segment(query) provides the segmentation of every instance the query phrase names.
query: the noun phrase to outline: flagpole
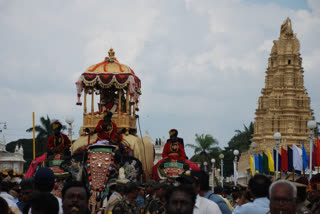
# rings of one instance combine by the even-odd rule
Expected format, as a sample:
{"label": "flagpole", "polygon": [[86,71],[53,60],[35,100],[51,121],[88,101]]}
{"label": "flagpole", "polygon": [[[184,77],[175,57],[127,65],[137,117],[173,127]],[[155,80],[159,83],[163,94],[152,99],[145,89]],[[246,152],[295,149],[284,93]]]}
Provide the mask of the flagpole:
{"label": "flagpole", "polygon": [[275,133],[274,134],[274,138],[276,141],[276,181],[278,178],[278,163],[279,161],[278,158],[279,160],[278,155],[279,142],[281,138],[281,133],[277,132]]}
{"label": "flagpole", "polygon": [[36,157],[35,150],[35,113],[34,111],[32,115],[33,117],[33,160],[35,160],[35,155]]}
{"label": "flagpole", "polygon": [[315,127],[316,129],[316,122],[313,120],[311,120],[307,122],[307,126],[310,130],[309,139],[310,137],[309,154],[310,152],[309,160],[310,158],[309,167],[310,170],[309,175],[309,181],[311,180],[312,174],[312,158],[313,142],[313,131]]}
{"label": "flagpole", "polygon": [[293,175],[293,182],[295,182],[295,169],[293,167],[293,173],[292,171]]}

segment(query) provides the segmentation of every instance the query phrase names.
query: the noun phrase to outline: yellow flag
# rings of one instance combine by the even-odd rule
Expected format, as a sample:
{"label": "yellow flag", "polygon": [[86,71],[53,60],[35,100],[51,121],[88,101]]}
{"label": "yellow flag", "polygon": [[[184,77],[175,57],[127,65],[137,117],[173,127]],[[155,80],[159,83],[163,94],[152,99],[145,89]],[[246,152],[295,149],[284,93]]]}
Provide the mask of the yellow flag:
{"label": "yellow flag", "polygon": [[253,161],[254,161],[252,156],[250,156],[250,169],[253,176],[254,174],[254,170],[256,169],[253,169]]}
{"label": "yellow flag", "polygon": [[267,150],[268,160],[268,164],[269,172],[275,172],[274,165],[274,161],[272,156],[269,150]]}

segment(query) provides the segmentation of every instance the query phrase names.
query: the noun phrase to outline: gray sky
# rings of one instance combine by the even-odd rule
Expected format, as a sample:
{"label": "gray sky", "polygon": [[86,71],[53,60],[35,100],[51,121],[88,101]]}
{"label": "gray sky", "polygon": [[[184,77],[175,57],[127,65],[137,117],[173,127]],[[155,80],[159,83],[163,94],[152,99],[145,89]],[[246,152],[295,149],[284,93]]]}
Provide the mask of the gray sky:
{"label": "gray sky", "polygon": [[[243,124],[247,125],[253,120],[258,98],[263,87],[267,62],[271,49],[273,40],[278,39],[282,22],[289,16],[292,21],[293,29],[301,43],[301,55],[303,59],[304,75],[304,84],[311,98],[311,106],[314,111],[316,119],[319,119],[320,108],[319,85],[320,74],[318,70],[320,66],[320,0],[274,0],[270,1],[246,0],[168,0],[154,1],[150,0],[106,1],[42,1],[10,1],[0,0],[0,63],[2,68],[0,72],[0,122],[6,121],[8,128],[5,133],[8,142],[22,138],[32,138],[32,133],[25,133],[26,129],[32,126],[32,111],[36,113],[37,124],[40,117],[47,115],[63,122],[66,116],[71,115],[75,117],[74,130],[76,139],[82,120],[82,107],[76,106],[76,94],[75,81],[86,68],[103,60],[110,47],[114,48],[118,60],[132,68],[142,81],[142,89],[140,119],[142,132],[148,131],[153,139],[164,136],[167,138],[169,129],[176,128],[186,143],[194,143],[194,134],[212,134],[219,142],[219,146],[224,147],[234,134],[236,129],[243,129]],[[188,155],[192,156],[192,150],[187,150]]]}

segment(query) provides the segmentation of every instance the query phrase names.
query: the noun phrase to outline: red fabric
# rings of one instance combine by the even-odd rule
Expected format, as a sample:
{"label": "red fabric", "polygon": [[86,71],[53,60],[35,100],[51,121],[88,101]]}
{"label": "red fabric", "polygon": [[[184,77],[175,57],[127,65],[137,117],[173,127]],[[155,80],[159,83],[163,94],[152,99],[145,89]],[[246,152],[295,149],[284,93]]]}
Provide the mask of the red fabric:
{"label": "red fabric", "polygon": [[56,145],[56,136],[54,134],[49,137],[47,143],[47,151],[50,150],[51,150],[55,153],[64,155],[64,150],[70,148],[71,144],[71,142],[68,137],[67,135],[61,133],[60,136],[62,140],[60,144],[58,145]]}
{"label": "red fabric", "polygon": [[109,131],[104,131],[102,127],[103,124],[105,124],[105,122],[104,120],[100,120],[97,125],[96,128],[98,139],[96,140],[106,140],[110,141],[115,142],[117,134],[117,127],[115,123],[113,122],[111,122],[112,126],[112,129]]}
{"label": "red fabric", "polygon": [[186,156],[183,145],[179,142],[177,141],[173,143],[172,144],[171,139],[169,139],[166,143],[163,150],[162,155],[163,158],[168,158],[176,160],[186,160]]}
{"label": "red fabric", "polygon": [[317,152],[317,148],[315,144],[313,144],[312,157],[312,168],[313,170],[316,165],[317,163],[317,155],[316,157]]}
{"label": "red fabric", "polygon": [[284,171],[288,171],[288,155],[286,150],[281,147],[281,170]]}
{"label": "red fabric", "polygon": [[34,160],[31,163],[28,170],[25,175],[24,178],[27,179],[25,178],[29,178],[33,177],[33,176],[38,165],[40,163],[44,161],[45,161],[46,157],[46,153],[44,153],[44,154],[38,157]]}
{"label": "red fabric", "polygon": [[317,148],[316,152],[317,150],[316,154],[317,162],[317,166],[320,166],[320,143],[318,135],[317,137]]}
{"label": "red fabric", "polygon": [[[153,166],[152,179],[152,180],[159,181],[160,179],[158,174],[158,170],[157,170],[159,165],[165,160],[163,159],[162,159],[158,161],[158,163]],[[199,171],[201,169],[197,166],[198,165],[194,163],[189,160],[185,159],[184,162],[185,162],[189,165],[190,169],[195,171]]]}

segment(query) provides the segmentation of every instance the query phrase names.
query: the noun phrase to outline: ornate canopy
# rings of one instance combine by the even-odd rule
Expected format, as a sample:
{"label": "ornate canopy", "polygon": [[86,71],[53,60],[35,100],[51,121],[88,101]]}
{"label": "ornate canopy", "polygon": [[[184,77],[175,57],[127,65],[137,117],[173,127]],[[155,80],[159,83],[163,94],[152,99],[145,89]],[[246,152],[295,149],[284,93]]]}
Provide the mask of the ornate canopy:
{"label": "ornate canopy", "polygon": [[91,66],[82,74],[80,78],[82,83],[84,87],[88,86],[90,87],[94,86],[98,88],[109,88],[114,85],[116,88],[121,89],[127,87],[128,83],[133,84],[137,93],[141,94],[140,87],[141,89],[141,83],[140,79],[136,76],[134,72],[128,65],[120,64],[118,60],[114,57],[115,53],[112,48],[108,52],[110,57],[106,57],[104,61],[97,64]]}

